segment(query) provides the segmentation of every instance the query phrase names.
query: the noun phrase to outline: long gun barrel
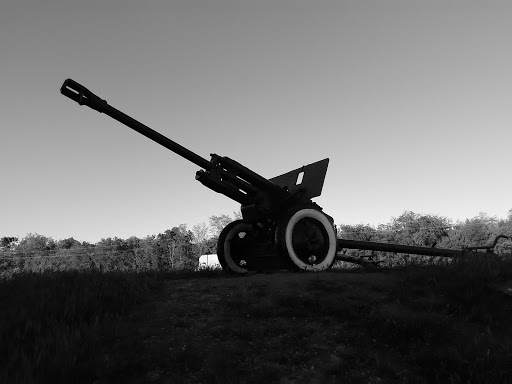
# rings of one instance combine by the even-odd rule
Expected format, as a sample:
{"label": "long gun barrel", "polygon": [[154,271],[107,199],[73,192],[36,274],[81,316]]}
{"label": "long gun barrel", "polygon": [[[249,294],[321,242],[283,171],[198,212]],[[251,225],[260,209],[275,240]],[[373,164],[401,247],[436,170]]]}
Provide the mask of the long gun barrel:
{"label": "long gun barrel", "polygon": [[85,105],[101,113],[103,113],[124,124],[143,135],[156,142],[168,149],[183,157],[204,169],[209,169],[211,165],[210,161],[205,159],[177,143],[150,128],[129,116],[109,105],[106,100],[102,99],[77,82],[71,79],[66,79],[61,88],[61,93],[66,96],[82,105]]}
{"label": "long gun barrel", "polygon": [[[246,213],[244,217],[251,217],[248,221],[262,220],[262,216],[272,216],[291,203],[306,202],[312,197],[320,195],[328,163],[327,159],[295,170],[269,180],[229,158],[211,154],[211,160],[209,161],[113,107],[82,85],[71,79],[66,79],[60,90],[62,94],[77,102],[109,116],[172,151],[202,168],[196,174],[196,179],[207,187],[236,201],[242,205],[242,214]],[[306,174],[302,183],[295,182],[299,173]]]}

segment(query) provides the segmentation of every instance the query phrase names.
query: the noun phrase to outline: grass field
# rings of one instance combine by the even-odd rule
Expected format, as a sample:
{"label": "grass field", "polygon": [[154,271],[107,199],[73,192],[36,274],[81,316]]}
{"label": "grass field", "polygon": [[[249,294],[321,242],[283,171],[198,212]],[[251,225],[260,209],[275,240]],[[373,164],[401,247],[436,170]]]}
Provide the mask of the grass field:
{"label": "grass field", "polygon": [[157,383],[504,383],[512,382],[512,298],[496,288],[512,279],[512,263],[488,256],[477,256],[446,266],[420,266],[369,272],[358,269],[317,273],[280,272],[231,277],[212,271],[165,274],[149,273],[139,274],[63,273],[22,275],[0,284],[0,303],[2,311],[0,334],[0,382]]}

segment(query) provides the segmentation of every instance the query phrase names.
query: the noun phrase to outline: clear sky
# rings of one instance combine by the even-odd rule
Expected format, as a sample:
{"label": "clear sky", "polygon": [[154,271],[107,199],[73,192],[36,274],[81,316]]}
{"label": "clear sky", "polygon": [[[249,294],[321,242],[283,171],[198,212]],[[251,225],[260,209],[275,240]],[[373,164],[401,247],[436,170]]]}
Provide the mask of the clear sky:
{"label": "clear sky", "polygon": [[204,157],[213,152],[230,157],[268,178],[327,157],[331,158],[322,196],[315,200],[340,224],[385,223],[407,210],[462,220],[484,212],[502,219],[512,207],[511,153],[512,133],[512,1],[391,0],[357,1],[259,0],[255,1],[193,0],[140,1],[0,0],[0,236],[22,236],[34,232],[58,239],[69,237],[95,242],[104,237],[147,236],[186,222],[191,227],[213,216],[238,210],[238,204],[202,186],[193,178],[199,168],[104,115],[78,105],[60,94],[59,89],[66,77],[78,81],[116,107]]}

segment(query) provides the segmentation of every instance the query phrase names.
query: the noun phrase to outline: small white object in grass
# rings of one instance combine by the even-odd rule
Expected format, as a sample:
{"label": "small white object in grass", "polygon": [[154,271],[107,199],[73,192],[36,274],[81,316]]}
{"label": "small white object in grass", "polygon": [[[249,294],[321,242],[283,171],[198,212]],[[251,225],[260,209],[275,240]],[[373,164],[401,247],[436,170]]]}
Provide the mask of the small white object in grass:
{"label": "small white object in grass", "polygon": [[221,266],[218,260],[218,256],[215,254],[207,254],[209,255],[204,255],[200,256],[198,268],[199,270],[209,268],[214,269],[221,268]]}

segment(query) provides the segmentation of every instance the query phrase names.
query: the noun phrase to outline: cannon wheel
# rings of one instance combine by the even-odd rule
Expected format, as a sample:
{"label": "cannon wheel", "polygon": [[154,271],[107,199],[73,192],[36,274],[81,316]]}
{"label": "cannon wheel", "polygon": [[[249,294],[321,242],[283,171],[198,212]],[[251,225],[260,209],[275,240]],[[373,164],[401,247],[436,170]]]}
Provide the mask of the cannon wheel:
{"label": "cannon wheel", "polygon": [[283,253],[287,254],[296,269],[311,271],[322,271],[331,267],[335,258],[337,244],[336,235],[334,227],[327,217],[320,211],[316,209],[300,207],[293,209],[282,217],[278,225],[276,232],[276,242]]}
{"label": "cannon wheel", "polygon": [[223,270],[229,273],[240,274],[248,273],[248,271],[244,266],[246,262],[245,258],[247,254],[247,247],[251,245],[250,233],[252,229],[251,225],[243,222],[242,220],[237,220],[225,226],[220,235],[217,244],[217,255]]}

